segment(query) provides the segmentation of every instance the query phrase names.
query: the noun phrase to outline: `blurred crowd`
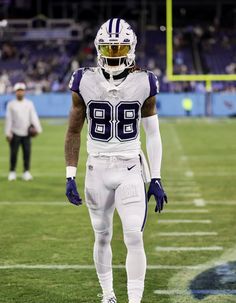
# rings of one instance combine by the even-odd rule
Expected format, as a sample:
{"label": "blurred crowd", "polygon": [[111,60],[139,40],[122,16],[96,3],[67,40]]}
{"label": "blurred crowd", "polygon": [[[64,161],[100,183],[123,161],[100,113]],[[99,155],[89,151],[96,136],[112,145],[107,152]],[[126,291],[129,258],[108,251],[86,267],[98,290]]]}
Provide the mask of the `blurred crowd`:
{"label": "blurred crowd", "polygon": [[[173,66],[174,74],[179,75],[204,74],[236,74],[236,31],[231,29],[219,29],[213,26],[188,26],[190,27],[174,29],[173,40]],[[152,70],[158,75],[160,83],[161,91],[178,92],[188,91],[205,92],[205,82],[168,82],[166,75],[166,39],[165,32],[147,31],[147,47],[145,52],[146,56],[146,62],[147,68]],[[236,92],[236,81],[212,82],[212,90],[215,92],[223,91]]]}
{"label": "blurred crowd", "polygon": [[[65,42],[60,39],[56,40],[38,41],[4,42],[0,43],[0,93],[11,93],[14,83],[21,81],[26,82],[28,91],[38,94],[45,92],[63,92],[68,90],[68,83],[72,72],[81,66],[92,66],[96,65],[96,54],[93,42],[96,31],[88,28],[84,32],[84,37],[83,41],[69,41]],[[175,30],[173,43],[174,49],[174,74],[200,74],[204,73],[223,74],[236,74],[236,35],[235,31],[225,30],[217,30],[211,27],[205,29],[199,26]],[[168,82],[166,75],[166,38],[165,27],[161,30],[147,29],[146,36],[146,49],[141,49],[141,38],[138,33],[137,64],[143,67],[151,70],[158,76],[160,83],[160,90],[163,92],[168,91],[173,92],[192,91],[205,92],[205,84],[200,82]],[[235,82],[213,82],[213,91],[228,91],[236,92],[236,87]]]}

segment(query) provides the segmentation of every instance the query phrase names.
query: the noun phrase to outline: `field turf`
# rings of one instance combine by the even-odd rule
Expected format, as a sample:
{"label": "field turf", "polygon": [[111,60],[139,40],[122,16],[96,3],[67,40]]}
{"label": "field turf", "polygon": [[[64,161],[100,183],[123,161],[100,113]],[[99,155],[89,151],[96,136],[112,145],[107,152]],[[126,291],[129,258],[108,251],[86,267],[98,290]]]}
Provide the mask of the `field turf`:
{"label": "field turf", "polygon": [[[236,302],[236,120],[186,119],[161,119],[161,130],[163,141],[163,159],[162,178],[169,200],[162,215],[154,213],[154,200],[149,203],[148,218],[144,234],[148,265],[143,303],[225,303]],[[2,135],[0,142],[0,303],[95,303],[101,300],[97,295],[101,293],[92,261],[93,235],[86,206],[76,207],[65,201],[65,168],[63,155],[66,120],[42,120],[44,133],[33,141],[32,173],[35,179],[31,182],[25,182],[20,179],[13,182],[7,182],[8,166],[8,147]],[[120,220],[116,214],[114,224],[113,248],[114,272],[114,284],[119,303],[127,303],[126,286],[126,275],[124,267],[126,251],[123,243]],[[77,180],[80,193],[83,194],[86,155],[85,132],[84,133]],[[19,178],[22,172],[21,152],[17,169]],[[0,127],[3,128],[3,121],[0,121]]]}

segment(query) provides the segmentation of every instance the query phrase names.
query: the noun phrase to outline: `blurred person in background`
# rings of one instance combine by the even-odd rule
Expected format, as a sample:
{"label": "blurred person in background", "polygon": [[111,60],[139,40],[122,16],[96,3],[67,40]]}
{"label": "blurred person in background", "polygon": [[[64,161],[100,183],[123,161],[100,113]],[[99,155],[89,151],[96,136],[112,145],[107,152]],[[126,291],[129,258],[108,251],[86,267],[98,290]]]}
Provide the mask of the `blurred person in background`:
{"label": "blurred person in background", "polygon": [[187,96],[182,100],[182,106],[185,112],[186,117],[187,116],[191,116],[191,114],[193,106],[193,102],[191,98]]}
{"label": "blurred person in background", "polygon": [[26,181],[32,180],[33,178],[30,172],[31,142],[31,137],[35,136],[43,131],[37,114],[33,104],[30,100],[26,99],[25,96],[26,84],[18,82],[14,86],[14,90],[16,98],[8,103],[6,112],[5,131],[6,138],[9,143],[10,149],[10,171],[8,176],[8,180],[11,181],[16,180],[17,177],[16,172],[17,156],[20,145],[22,146],[23,154],[24,172],[21,178]]}

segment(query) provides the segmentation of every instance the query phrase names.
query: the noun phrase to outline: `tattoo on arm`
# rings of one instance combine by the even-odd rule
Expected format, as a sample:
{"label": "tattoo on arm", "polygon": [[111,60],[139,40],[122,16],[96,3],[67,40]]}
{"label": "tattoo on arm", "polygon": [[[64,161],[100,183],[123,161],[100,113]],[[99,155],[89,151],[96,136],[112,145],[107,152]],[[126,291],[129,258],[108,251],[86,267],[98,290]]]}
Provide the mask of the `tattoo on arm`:
{"label": "tattoo on arm", "polygon": [[158,114],[157,113],[156,106],[156,100],[155,96],[153,96],[145,100],[144,104],[143,105],[141,110],[141,114],[142,118],[148,117],[154,115]]}
{"label": "tattoo on arm", "polygon": [[65,156],[66,166],[73,166],[77,167],[79,157],[80,145],[81,136],[81,132],[84,122],[86,115],[86,107],[83,100],[82,99],[77,93],[73,92],[72,93],[72,106],[69,118],[69,122],[68,129],[66,134],[65,143]]}

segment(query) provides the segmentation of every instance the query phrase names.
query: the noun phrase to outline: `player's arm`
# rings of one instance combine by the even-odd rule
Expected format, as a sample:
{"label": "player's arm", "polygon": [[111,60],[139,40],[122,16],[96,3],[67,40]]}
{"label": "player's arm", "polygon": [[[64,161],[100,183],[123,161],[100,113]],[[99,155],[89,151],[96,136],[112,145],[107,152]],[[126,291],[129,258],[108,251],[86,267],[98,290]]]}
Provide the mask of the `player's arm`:
{"label": "player's arm", "polygon": [[[76,168],[77,168],[80,147],[81,135],[81,131],[84,123],[86,112],[86,110],[84,102],[80,96],[76,93],[72,91],[72,107],[70,112],[68,129],[66,134],[65,143],[65,155],[66,167],[70,166]],[[75,177],[76,173],[72,174],[68,173],[66,177]]]}
{"label": "player's arm", "polygon": [[142,124],[144,128],[146,136],[146,147],[150,166],[151,178],[161,178],[161,171],[162,149],[162,145],[159,127],[159,123],[157,114],[156,105],[156,99],[154,95],[145,101],[143,105],[141,113],[142,117]]}
{"label": "player's arm", "polygon": [[146,148],[150,167],[151,177],[151,181],[150,186],[148,192],[148,201],[153,194],[156,201],[156,206],[155,210],[160,212],[163,208],[164,201],[168,202],[167,201],[167,197],[163,189],[161,182],[161,171],[162,149],[162,144],[159,126],[159,122],[156,107],[156,100],[155,96],[150,97],[144,102],[141,113],[142,117],[142,122],[146,135]]}
{"label": "player's arm", "polygon": [[72,107],[70,112],[68,129],[66,134],[65,143],[65,152],[66,170],[67,186],[66,190],[66,194],[70,202],[77,205],[81,204],[81,199],[77,191],[75,181],[77,167],[79,156],[81,137],[81,133],[83,126],[86,114],[86,108],[83,99],[76,93],[72,91]]}

